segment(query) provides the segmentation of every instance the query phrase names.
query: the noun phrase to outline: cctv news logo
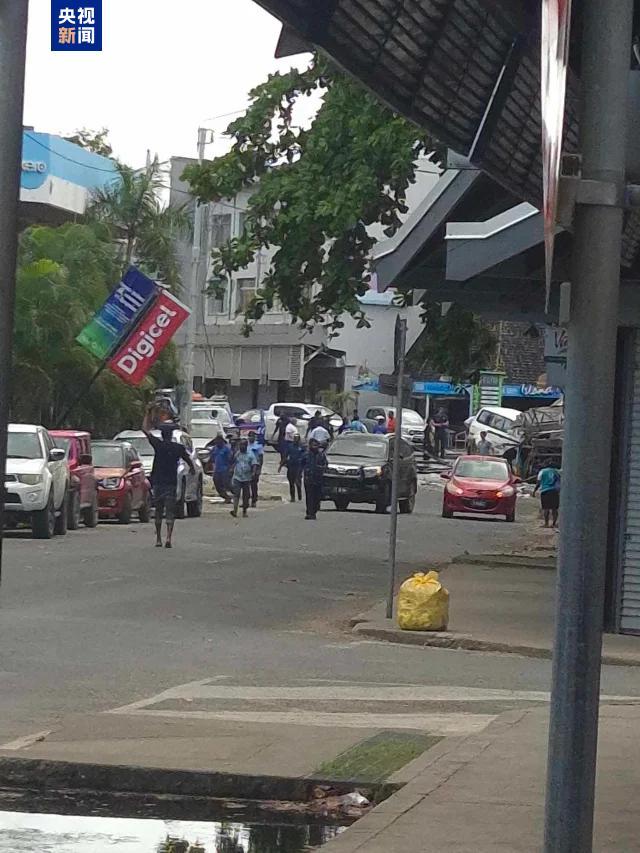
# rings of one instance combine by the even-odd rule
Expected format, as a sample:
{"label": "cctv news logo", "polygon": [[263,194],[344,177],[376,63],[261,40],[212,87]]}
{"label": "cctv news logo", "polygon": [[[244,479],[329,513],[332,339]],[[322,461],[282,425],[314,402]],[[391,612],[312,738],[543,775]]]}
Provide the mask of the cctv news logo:
{"label": "cctv news logo", "polygon": [[126,382],[136,385],[142,381],[162,351],[189,314],[188,309],[172,296],[162,292],[140,324],[109,362],[109,368]]}

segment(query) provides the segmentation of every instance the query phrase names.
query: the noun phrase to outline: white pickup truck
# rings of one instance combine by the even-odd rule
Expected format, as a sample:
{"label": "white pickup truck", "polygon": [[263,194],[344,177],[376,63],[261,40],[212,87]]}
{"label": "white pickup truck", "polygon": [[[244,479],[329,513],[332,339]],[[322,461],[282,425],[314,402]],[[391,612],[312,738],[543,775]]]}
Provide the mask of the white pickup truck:
{"label": "white pickup truck", "polygon": [[69,493],[69,471],[64,450],[57,447],[47,430],[43,426],[22,424],[9,424],[4,497],[5,519],[8,524],[28,520],[31,524],[34,538],[49,539],[55,534],[64,535],[67,531],[67,505]]}

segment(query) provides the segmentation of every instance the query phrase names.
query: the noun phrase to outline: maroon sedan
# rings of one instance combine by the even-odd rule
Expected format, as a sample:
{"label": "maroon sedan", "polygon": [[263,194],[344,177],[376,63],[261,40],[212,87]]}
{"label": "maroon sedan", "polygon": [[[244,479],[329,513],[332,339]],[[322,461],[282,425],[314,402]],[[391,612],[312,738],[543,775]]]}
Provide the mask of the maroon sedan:
{"label": "maroon sedan", "polygon": [[442,514],[444,518],[452,518],[455,513],[505,516],[507,522],[515,522],[517,493],[516,485],[519,481],[513,474],[506,460],[501,458],[477,456],[460,456],[450,472],[440,475],[449,482],[445,484]]}

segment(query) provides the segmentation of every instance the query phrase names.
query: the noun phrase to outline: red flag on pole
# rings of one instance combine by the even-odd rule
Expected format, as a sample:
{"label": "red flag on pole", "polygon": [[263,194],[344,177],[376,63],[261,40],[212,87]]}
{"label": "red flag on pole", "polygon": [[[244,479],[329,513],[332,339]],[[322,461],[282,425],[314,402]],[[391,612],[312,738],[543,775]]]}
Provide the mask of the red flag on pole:
{"label": "red flag on pole", "polygon": [[189,309],[169,293],[163,291],[139,324],[108,363],[109,369],[129,384],[134,385],[140,384],[164,348],[190,313]]}
{"label": "red flag on pole", "polygon": [[545,275],[546,291],[545,310],[548,311],[552,277],[558,191],[562,148],[571,12],[571,0],[542,0],[541,61],[541,95],[544,235],[545,249]]}

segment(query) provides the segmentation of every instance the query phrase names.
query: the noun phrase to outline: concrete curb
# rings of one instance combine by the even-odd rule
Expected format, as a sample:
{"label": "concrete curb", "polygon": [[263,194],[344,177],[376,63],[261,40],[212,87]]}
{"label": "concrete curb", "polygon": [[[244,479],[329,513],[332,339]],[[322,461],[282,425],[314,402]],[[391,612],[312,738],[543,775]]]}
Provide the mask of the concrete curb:
{"label": "concrete curb", "polygon": [[313,800],[313,789],[326,784],[340,794],[351,792],[356,788],[374,802],[380,802],[398,790],[399,784],[328,780],[317,777],[295,778],[153,768],[129,765],[107,765],[49,760],[0,757],[0,788],[6,789],[39,791],[68,790],[121,794],[136,794],[189,797],[223,798],[260,801],[282,800],[305,802]]}
{"label": "concrete curb", "polygon": [[534,569],[552,571],[556,570],[556,557],[548,557],[500,554],[462,554],[452,558],[449,565],[478,565],[490,567]]}
{"label": "concrete curb", "polygon": [[[352,627],[352,633],[359,636],[403,645],[447,649],[457,649],[469,651],[513,654],[531,658],[544,659],[552,659],[552,650],[546,647],[495,641],[489,638],[477,638],[470,635],[442,632],[427,632],[405,631],[393,626],[358,619]],[[602,656],[602,665],[636,667],[640,666],[640,658],[605,653]]]}

